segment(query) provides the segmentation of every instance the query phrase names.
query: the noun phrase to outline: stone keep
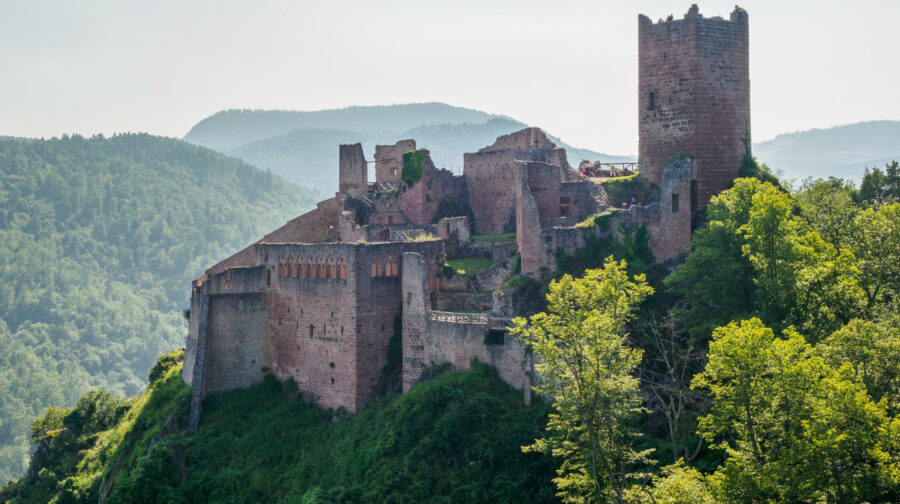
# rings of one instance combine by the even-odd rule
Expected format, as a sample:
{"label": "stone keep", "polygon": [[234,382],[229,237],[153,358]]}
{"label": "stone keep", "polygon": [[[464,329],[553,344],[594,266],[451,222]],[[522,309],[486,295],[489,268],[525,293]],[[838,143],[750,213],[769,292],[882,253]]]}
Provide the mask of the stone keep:
{"label": "stone keep", "polygon": [[691,210],[701,210],[713,195],[729,187],[739,170],[745,150],[743,140],[750,135],[750,105],[748,14],[737,6],[728,20],[719,17],[703,18],[695,3],[681,20],[668,19],[654,24],[647,16],[639,15],[639,153],[641,174],[657,185],[661,185],[664,165],[680,154],[690,155],[696,162],[695,178],[691,183]]}

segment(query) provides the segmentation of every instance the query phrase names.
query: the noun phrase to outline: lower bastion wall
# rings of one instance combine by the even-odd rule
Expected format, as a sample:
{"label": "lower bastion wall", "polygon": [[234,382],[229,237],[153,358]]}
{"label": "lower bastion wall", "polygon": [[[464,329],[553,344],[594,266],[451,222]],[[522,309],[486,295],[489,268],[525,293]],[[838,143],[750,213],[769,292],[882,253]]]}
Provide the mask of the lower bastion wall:
{"label": "lower bastion wall", "polygon": [[530,403],[530,389],[533,363],[531,355],[522,342],[508,335],[502,326],[491,331],[490,325],[491,319],[485,314],[431,311],[430,306],[430,289],[424,276],[426,272],[425,264],[418,253],[406,253],[403,257],[404,268],[403,287],[403,392],[408,391],[417,383],[426,368],[448,362],[456,370],[469,370],[473,359],[496,367],[501,378],[512,386],[523,390],[526,398],[526,403]]}

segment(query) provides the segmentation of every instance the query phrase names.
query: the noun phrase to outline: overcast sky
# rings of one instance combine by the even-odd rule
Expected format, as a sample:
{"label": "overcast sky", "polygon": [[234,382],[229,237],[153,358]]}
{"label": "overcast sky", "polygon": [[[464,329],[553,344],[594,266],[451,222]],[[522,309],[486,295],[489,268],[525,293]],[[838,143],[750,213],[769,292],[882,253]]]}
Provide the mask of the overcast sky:
{"label": "overcast sky", "polygon": [[[89,134],[140,131],[181,138],[196,122],[224,108],[252,108],[313,110],[346,106],[436,101],[503,114],[547,130],[574,145],[617,154],[637,153],[637,13],[644,13],[654,20],[672,14],[681,19],[691,2],[574,0],[347,1],[82,1],[0,0],[0,135],[49,137],[67,133]],[[747,0],[739,4],[749,12],[753,140],[766,140],[780,133],[875,119],[900,119],[900,38],[900,0],[817,1]],[[700,2],[701,15],[727,17],[734,7],[734,0]]]}

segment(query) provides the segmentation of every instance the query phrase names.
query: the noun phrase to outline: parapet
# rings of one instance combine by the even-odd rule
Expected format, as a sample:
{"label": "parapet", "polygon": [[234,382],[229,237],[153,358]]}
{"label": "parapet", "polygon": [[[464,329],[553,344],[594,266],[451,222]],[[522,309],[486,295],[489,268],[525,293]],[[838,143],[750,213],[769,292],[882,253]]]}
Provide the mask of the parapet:
{"label": "parapet", "polygon": [[[699,12],[699,8],[697,4],[692,4],[688,11],[682,19],[677,20],[670,14],[664,21],[661,17],[655,25],[668,25],[672,23],[678,23],[687,20],[695,20],[706,19],[724,22],[729,22],[742,24],[746,25],[748,21],[748,15],[746,10],[736,5],[734,9],[731,13],[728,20],[718,17],[706,18]],[[647,16],[643,14],[638,14],[639,28],[648,27],[654,25],[653,21]]]}

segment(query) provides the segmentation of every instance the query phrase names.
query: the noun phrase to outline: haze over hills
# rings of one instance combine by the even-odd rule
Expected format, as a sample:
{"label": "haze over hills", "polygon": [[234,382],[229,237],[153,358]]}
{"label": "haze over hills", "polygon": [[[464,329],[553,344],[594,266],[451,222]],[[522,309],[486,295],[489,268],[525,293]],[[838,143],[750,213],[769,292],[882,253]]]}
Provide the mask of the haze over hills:
{"label": "haze over hills", "polygon": [[[424,103],[386,106],[365,106],[310,112],[233,110],[220,112],[201,121],[190,130],[184,140],[235,156],[263,169],[268,169],[290,181],[330,194],[337,190],[338,144],[362,143],[368,159],[373,159],[375,144],[392,144],[401,139],[414,138],[419,147],[429,149],[436,165],[461,171],[464,152],[473,152],[492,143],[499,136],[523,129],[529,125],[507,117],[439,103]],[[555,142],[566,149],[571,163],[576,163],[583,158],[610,162],[635,160],[634,156],[615,156],[573,147],[553,136]]]}
{"label": "haze over hills", "polygon": [[753,153],[758,159],[773,168],[782,170],[787,177],[800,180],[809,177],[836,177],[853,179],[858,183],[862,177],[865,167],[881,166],[895,159],[900,159],[900,121],[869,121],[823,129],[816,129],[779,135],[771,140],[753,144]]}
{"label": "haze over hills", "polygon": [[[414,138],[419,147],[429,149],[436,164],[454,170],[462,170],[463,153],[475,151],[492,143],[499,136],[528,127],[525,123],[507,117],[440,103],[424,103],[386,106],[361,106],[309,112],[295,111],[232,110],[220,112],[201,121],[184,137],[186,141],[218,150],[275,173],[294,183],[314,188],[325,194],[333,193],[337,187],[338,144],[362,142],[367,158],[372,159],[375,144],[391,144],[401,139]],[[900,156],[900,121],[871,121],[825,129],[816,129],[779,135],[774,139],[753,144],[754,155],[774,169],[781,170],[785,177],[796,179],[836,176],[860,181],[865,167],[880,166]],[[555,142],[566,149],[571,165],[585,159],[616,162],[637,160],[635,155],[611,155],[573,147],[553,136]]]}

